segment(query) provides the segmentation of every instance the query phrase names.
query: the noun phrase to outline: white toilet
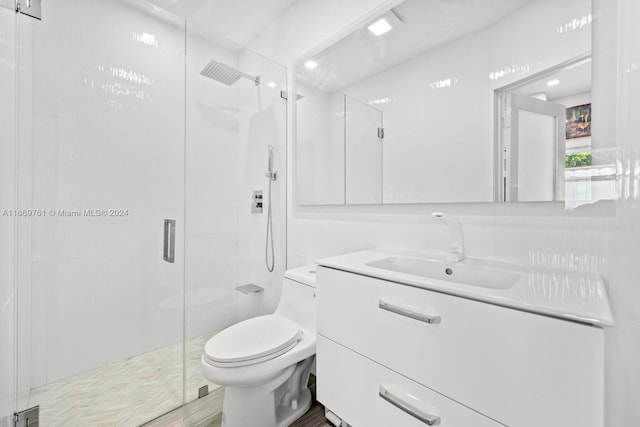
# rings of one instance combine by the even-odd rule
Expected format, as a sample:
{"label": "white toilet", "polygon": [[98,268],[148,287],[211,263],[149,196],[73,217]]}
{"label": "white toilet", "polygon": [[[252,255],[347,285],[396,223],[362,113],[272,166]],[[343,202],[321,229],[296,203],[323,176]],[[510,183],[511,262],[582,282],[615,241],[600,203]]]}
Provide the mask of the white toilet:
{"label": "white toilet", "polygon": [[315,268],[299,267],[286,272],[279,304],[274,314],[257,317],[240,322],[220,332],[207,342],[201,361],[202,374],[210,381],[225,387],[222,421],[222,427],[287,427],[305,413],[311,405],[311,396],[307,383],[316,351],[316,310],[315,297],[316,289]]}

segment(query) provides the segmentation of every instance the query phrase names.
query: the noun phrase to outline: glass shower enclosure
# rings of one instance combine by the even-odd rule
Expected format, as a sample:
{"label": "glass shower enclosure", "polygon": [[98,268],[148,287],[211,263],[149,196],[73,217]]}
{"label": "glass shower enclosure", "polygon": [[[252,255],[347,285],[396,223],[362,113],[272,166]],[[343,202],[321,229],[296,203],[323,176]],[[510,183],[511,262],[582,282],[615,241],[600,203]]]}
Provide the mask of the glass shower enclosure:
{"label": "glass shower enclosure", "polygon": [[[286,191],[286,100],[280,96],[286,85],[286,68],[142,0],[99,0],[42,2],[42,21],[18,13],[0,0],[0,129],[1,135],[0,246],[0,427],[18,411],[38,405],[42,426],[137,426],[196,398],[200,386],[216,389],[200,376],[199,361],[205,341],[218,331],[244,318],[273,310],[277,301],[277,289],[284,270]],[[271,274],[264,264],[266,214],[252,213],[253,191],[267,191],[266,166],[270,144],[275,154],[274,165],[279,173],[272,190],[276,268]],[[266,290],[247,303],[234,288],[249,282]],[[224,78],[203,70],[213,62],[228,73]]]}
{"label": "glass shower enclosure", "polygon": [[9,426],[8,417],[16,406],[16,314],[16,255],[15,250],[17,217],[3,215],[17,208],[16,195],[17,169],[16,164],[17,134],[17,87],[18,67],[16,50],[17,38],[17,19],[14,12],[5,6],[2,0],[0,4],[0,207],[1,211],[0,216],[0,426]]}

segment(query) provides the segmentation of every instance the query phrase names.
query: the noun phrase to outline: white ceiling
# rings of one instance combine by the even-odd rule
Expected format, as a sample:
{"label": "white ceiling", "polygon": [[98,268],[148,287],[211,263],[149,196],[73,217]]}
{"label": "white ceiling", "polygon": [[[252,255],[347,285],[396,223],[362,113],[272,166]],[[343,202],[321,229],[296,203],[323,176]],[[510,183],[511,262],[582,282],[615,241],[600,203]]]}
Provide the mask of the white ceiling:
{"label": "white ceiling", "polygon": [[186,19],[200,29],[205,29],[213,34],[217,34],[229,39],[245,47],[270,25],[273,21],[279,17],[298,0],[149,0],[155,5]]}
{"label": "white ceiling", "polygon": [[401,26],[380,37],[372,36],[367,27],[373,20],[314,57],[319,66],[311,72],[302,67],[297,70],[299,78],[306,83],[330,91],[337,91],[356,82],[390,68],[424,52],[446,44],[486,28],[523,6],[528,0],[407,0],[391,10],[404,22]]}

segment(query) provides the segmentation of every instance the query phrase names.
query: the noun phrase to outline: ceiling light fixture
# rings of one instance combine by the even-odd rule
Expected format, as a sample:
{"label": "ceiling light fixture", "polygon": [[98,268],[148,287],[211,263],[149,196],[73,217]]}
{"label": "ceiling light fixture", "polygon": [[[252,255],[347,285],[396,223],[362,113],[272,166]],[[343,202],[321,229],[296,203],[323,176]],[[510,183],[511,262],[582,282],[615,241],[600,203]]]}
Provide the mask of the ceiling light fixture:
{"label": "ceiling light fixture", "polygon": [[306,68],[311,70],[317,68],[318,64],[314,61],[313,60],[309,60],[305,62],[304,65]]}
{"label": "ceiling light fixture", "polygon": [[383,17],[372,24],[368,26],[368,30],[370,31],[377,36],[379,36],[389,31],[393,28]]}
{"label": "ceiling light fixture", "polygon": [[397,16],[393,10],[389,10],[388,12],[383,15],[378,17],[374,22],[367,26],[367,29],[374,35],[379,37],[380,36],[398,28],[403,24],[402,20]]}
{"label": "ceiling light fixture", "polygon": [[551,80],[547,82],[547,85],[551,87],[551,86],[555,86],[559,84],[561,82],[557,79],[553,79],[555,80]]}

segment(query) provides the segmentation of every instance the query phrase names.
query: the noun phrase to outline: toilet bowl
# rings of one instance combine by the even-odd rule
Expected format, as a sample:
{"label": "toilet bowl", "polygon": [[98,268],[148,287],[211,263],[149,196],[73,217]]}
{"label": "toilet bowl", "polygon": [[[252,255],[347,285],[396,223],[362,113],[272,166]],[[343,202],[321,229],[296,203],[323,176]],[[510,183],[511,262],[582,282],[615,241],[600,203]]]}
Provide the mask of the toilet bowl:
{"label": "toilet bowl", "polygon": [[287,427],[305,413],[311,405],[311,394],[307,387],[307,383],[314,359],[316,342],[315,269],[310,267],[299,267],[285,273],[280,301],[274,314],[256,317],[238,323],[220,332],[207,342],[201,360],[202,374],[210,381],[225,387],[222,420],[222,427]]}

